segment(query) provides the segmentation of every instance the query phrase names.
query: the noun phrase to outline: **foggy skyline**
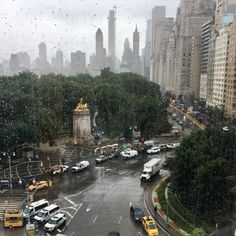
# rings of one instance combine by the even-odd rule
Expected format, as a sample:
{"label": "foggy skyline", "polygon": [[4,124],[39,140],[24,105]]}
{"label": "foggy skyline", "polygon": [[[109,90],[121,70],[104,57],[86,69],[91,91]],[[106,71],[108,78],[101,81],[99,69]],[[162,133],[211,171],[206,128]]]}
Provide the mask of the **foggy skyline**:
{"label": "foggy skyline", "polygon": [[38,46],[41,41],[47,43],[48,59],[49,63],[52,56],[59,47],[63,51],[65,59],[69,59],[71,52],[78,50],[86,52],[87,62],[89,57],[95,50],[95,35],[97,28],[101,27],[104,37],[104,47],[108,50],[108,26],[107,19],[109,11],[116,6],[116,31],[116,49],[119,60],[123,52],[123,44],[126,37],[131,41],[136,23],[140,34],[140,52],[144,45],[146,26],[146,21],[151,18],[151,10],[158,5],[165,5],[167,8],[167,16],[175,16],[179,0],[120,0],[118,3],[113,0],[100,1],[86,0],[20,0],[1,0],[0,16],[1,14],[0,23],[1,28],[0,49],[0,62],[5,59],[9,59],[11,53],[16,53],[20,51],[25,51],[29,53],[32,62],[38,55]]}

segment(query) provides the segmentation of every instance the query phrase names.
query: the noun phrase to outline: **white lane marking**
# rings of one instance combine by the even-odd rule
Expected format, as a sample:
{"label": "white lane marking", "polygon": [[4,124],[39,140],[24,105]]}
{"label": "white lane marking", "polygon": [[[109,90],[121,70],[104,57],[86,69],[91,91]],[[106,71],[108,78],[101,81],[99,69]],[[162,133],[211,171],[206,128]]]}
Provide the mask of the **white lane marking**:
{"label": "white lane marking", "polygon": [[110,185],[109,188],[112,188],[114,185],[114,183]]}
{"label": "white lane marking", "polygon": [[127,174],[130,175],[136,172],[134,171],[132,171]]}
{"label": "white lane marking", "polygon": [[71,219],[70,217],[70,219],[64,227],[65,228],[61,229],[61,232],[63,232],[68,225],[69,225],[71,221],[77,213],[80,208],[81,208],[82,204],[83,203],[79,204],[79,205],[76,211],[73,215]]}
{"label": "white lane marking", "polygon": [[18,173],[18,169],[16,164],[15,170],[18,178],[20,178],[19,174]]}
{"label": "white lane marking", "polygon": [[72,201],[73,200],[68,199],[68,197],[65,197],[63,198],[74,206],[77,206],[77,204]]}
{"label": "white lane marking", "polygon": [[92,209],[88,208],[87,207],[86,212],[88,212]]}
{"label": "white lane marking", "polygon": [[93,221],[93,225],[95,223],[98,216],[99,215],[96,215]]}
{"label": "white lane marking", "polygon": [[66,209],[72,209],[76,211],[78,209],[75,207],[69,207]]}
{"label": "white lane marking", "polygon": [[89,186],[78,193],[70,195],[69,197],[72,197],[77,196],[86,191],[90,188],[94,186],[94,184],[93,184]]}
{"label": "white lane marking", "polygon": [[107,168],[106,171],[112,171],[116,169],[113,168]]}
{"label": "white lane marking", "polygon": [[73,217],[70,213],[66,211],[61,209],[61,212],[68,214],[71,218]]}
{"label": "white lane marking", "polygon": [[71,156],[75,151],[76,149],[75,149],[71,152]]}
{"label": "white lane marking", "polygon": [[29,174],[29,176],[33,176],[32,175],[29,169],[29,163],[27,163],[27,170]]}
{"label": "white lane marking", "polygon": [[128,172],[126,171],[121,171],[120,173],[119,171],[119,175],[122,175]]}
{"label": "white lane marking", "polygon": [[81,150],[80,154],[80,158],[82,155],[84,150]]}
{"label": "white lane marking", "polygon": [[121,215],[118,222],[119,225],[121,223],[122,217]]}
{"label": "white lane marking", "polygon": [[89,221],[89,223],[92,223],[94,216],[95,215],[92,215]]}
{"label": "white lane marking", "polygon": [[144,236],[143,235],[139,230],[137,234],[138,235]]}

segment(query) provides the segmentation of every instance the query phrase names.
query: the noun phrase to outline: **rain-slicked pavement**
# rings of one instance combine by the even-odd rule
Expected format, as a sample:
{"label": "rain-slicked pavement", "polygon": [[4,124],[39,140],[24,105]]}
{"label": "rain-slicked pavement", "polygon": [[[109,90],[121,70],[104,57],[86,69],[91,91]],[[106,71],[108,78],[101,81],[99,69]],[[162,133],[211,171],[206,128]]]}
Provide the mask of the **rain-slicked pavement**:
{"label": "rain-slicked pavement", "polygon": [[[105,236],[110,231],[117,230],[123,235],[145,235],[141,225],[136,224],[130,219],[129,212],[130,203],[134,204],[142,208],[145,212],[144,195],[145,190],[148,186],[148,183],[141,183],[139,178],[143,167],[143,164],[153,157],[165,158],[169,153],[164,152],[160,154],[150,156],[144,155],[131,160],[123,160],[119,158],[100,164],[95,164],[95,158],[91,153],[86,157],[83,155],[78,155],[77,151],[70,149],[69,153],[73,155],[65,155],[64,158],[71,168],[76,162],[87,159],[90,163],[90,167],[86,170],[82,172],[74,174],[69,171],[60,176],[53,177],[53,184],[52,188],[37,191],[33,200],[44,198],[48,199],[52,203],[58,203],[60,207],[67,217],[67,224],[59,229],[55,234],[60,233],[67,235],[86,235]],[[167,170],[161,170],[161,176],[158,176],[154,181],[160,181],[162,176],[167,174]],[[6,235],[14,235],[8,231]],[[161,236],[166,234],[160,232]]]}

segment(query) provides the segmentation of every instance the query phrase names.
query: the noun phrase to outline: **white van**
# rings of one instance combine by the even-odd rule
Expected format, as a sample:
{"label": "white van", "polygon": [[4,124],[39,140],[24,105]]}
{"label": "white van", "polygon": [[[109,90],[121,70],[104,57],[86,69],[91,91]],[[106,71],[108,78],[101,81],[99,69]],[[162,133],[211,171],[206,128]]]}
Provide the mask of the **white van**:
{"label": "white van", "polygon": [[123,159],[127,159],[131,158],[136,157],[138,156],[138,152],[135,150],[126,150],[122,152],[121,153],[121,154],[123,158]]}
{"label": "white van", "polygon": [[38,221],[39,223],[43,223],[48,221],[51,217],[57,213],[60,209],[58,204],[51,204],[51,205],[46,207],[39,212],[34,218],[34,220]]}
{"label": "white van", "polygon": [[49,202],[47,200],[43,199],[40,200],[32,203],[30,205],[25,207],[23,210],[23,217],[26,218],[31,217],[35,215],[41,210],[46,207],[49,206]]}

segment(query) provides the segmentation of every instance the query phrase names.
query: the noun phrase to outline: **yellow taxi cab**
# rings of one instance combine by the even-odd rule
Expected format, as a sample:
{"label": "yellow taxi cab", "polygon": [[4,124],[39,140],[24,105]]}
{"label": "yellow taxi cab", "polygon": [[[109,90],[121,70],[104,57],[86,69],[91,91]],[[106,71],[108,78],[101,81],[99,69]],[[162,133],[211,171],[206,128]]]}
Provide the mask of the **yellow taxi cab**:
{"label": "yellow taxi cab", "polygon": [[151,216],[145,216],[142,218],[142,222],[143,228],[146,232],[148,235],[149,236],[157,236],[159,235],[158,230],[156,224],[154,220]]}
{"label": "yellow taxi cab", "polygon": [[23,214],[21,210],[15,209],[17,210],[5,210],[3,217],[4,221],[4,227],[10,227],[8,228],[18,227],[22,227],[23,225]]}
{"label": "yellow taxi cab", "polygon": [[36,190],[37,188],[37,190],[40,189],[48,188],[49,187],[49,183],[46,181],[39,181],[34,184],[29,185],[29,187],[28,187],[30,191]]}

